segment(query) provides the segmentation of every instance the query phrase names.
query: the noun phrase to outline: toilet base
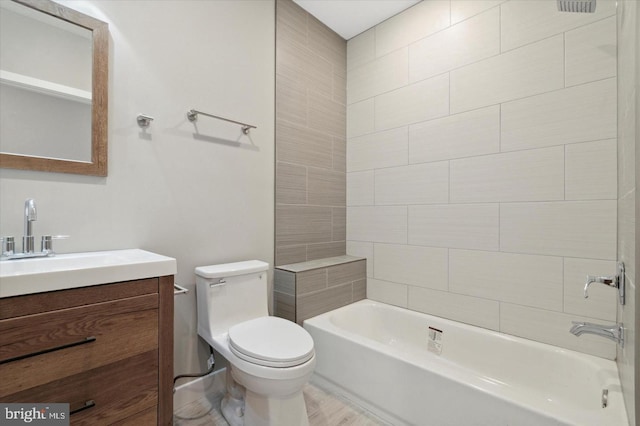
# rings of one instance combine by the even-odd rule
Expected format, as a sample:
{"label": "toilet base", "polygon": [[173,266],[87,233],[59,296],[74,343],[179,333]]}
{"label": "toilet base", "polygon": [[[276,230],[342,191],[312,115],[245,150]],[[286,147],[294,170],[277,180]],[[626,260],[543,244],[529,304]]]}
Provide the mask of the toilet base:
{"label": "toilet base", "polygon": [[221,411],[223,416],[229,425],[230,426],[244,426],[244,410],[245,404],[244,397],[245,389],[233,379],[230,369],[226,368],[226,393],[221,402]]}
{"label": "toilet base", "polygon": [[266,398],[265,396],[257,394],[247,389],[245,395],[244,426],[309,426],[306,405],[304,400],[302,391],[297,392],[287,397],[278,397]]}

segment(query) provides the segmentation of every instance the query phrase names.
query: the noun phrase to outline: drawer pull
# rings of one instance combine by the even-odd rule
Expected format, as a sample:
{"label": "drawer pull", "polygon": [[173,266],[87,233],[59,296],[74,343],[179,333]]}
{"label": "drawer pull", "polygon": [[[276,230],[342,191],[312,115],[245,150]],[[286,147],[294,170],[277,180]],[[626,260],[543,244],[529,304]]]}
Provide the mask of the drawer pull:
{"label": "drawer pull", "polygon": [[87,400],[84,404],[84,405],[78,408],[71,411],[70,412],[69,414],[72,415],[77,413],[91,408],[95,406],[96,404],[94,400]]}
{"label": "drawer pull", "polygon": [[0,361],[0,364],[3,364],[12,362],[44,354],[64,349],[89,343],[96,341],[96,337],[90,336],[82,340],[58,346],[27,354],[3,360]]}

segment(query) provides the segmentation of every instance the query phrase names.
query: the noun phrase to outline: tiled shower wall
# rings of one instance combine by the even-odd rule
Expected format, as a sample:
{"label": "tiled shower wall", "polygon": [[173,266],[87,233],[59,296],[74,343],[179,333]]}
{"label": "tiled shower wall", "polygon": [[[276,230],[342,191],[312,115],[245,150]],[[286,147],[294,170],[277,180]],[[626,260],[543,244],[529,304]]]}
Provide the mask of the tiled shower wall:
{"label": "tiled shower wall", "polygon": [[346,41],[290,0],[277,0],[276,6],[276,233],[275,265],[289,264],[345,254],[346,226]]}
{"label": "tiled shower wall", "polygon": [[627,302],[618,312],[618,321],[625,325],[625,346],[618,349],[617,361],[627,410],[631,426],[638,424],[638,409],[634,403],[640,393],[637,388],[640,383],[634,376],[639,378],[637,354],[638,343],[637,336],[638,325],[636,277],[636,214],[637,150],[640,120],[637,116],[640,112],[637,103],[640,80],[640,32],[637,27],[640,22],[640,8],[637,1],[619,1],[617,11],[618,33],[618,157],[618,257],[626,263],[626,280]]}
{"label": "tiled shower wall", "polygon": [[555,0],[482,1],[426,0],[348,41],[347,104],[347,253],[368,258],[367,297],[503,332],[613,359],[616,354],[615,343],[595,336],[573,337],[568,331],[573,321],[615,322],[617,291],[594,284],[586,301],[582,294],[586,274],[607,275],[615,273],[617,196],[616,121],[616,2],[599,0],[595,14],[559,13]]}

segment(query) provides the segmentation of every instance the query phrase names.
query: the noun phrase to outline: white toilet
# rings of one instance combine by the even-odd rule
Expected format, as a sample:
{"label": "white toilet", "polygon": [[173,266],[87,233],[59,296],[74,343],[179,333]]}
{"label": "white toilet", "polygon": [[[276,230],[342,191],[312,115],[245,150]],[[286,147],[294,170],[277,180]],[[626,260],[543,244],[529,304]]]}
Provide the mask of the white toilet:
{"label": "white toilet", "polygon": [[293,322],[268,315],[267,272],[269,265],[264,262],[254,260],[241,262],[200,267],[195,268],[196,278],[198,322],[198,334],[229,362],[231,374],[227,374],[227,394],[223,401],[222,412],[230,425],[263,426],[271,425],[284,426],[308,426],[308,419],[302,389],[312,375],[316,362],[313,341],[308,332]]}

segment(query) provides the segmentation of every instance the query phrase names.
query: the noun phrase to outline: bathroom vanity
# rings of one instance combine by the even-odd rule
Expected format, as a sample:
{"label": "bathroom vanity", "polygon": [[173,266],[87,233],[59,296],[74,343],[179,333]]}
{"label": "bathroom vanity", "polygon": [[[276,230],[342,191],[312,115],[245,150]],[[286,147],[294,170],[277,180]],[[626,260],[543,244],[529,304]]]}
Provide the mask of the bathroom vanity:
{"label": "bathroom vanity", "polygon": [[173,340],[173,276],[176,270],[175,260],[140,250],[121,250],[117,251],[55,256],[51,258],[0,262],[0,388],[0,402],[70,403],[71,425],[118,424],[170,425],[172,420]]}

